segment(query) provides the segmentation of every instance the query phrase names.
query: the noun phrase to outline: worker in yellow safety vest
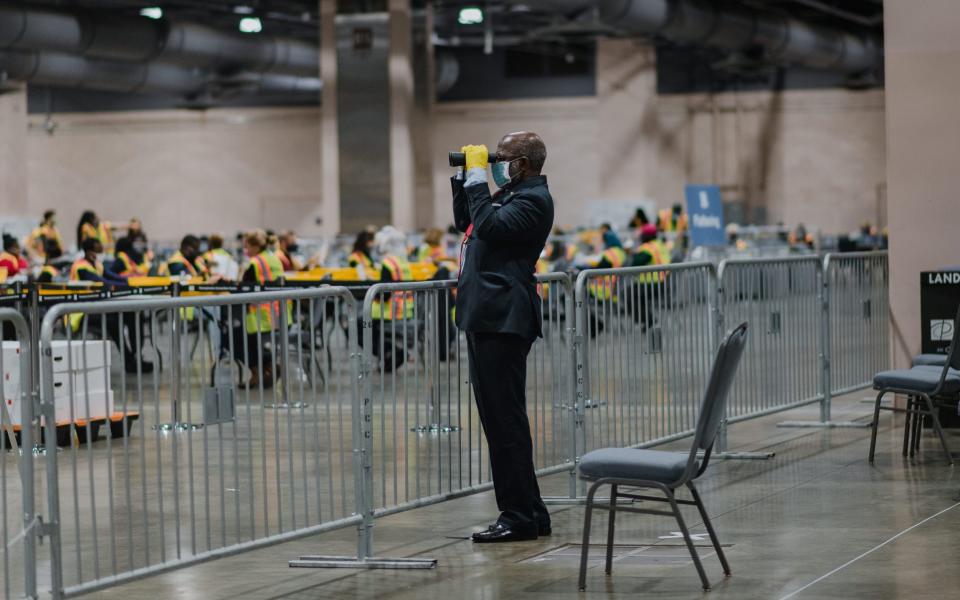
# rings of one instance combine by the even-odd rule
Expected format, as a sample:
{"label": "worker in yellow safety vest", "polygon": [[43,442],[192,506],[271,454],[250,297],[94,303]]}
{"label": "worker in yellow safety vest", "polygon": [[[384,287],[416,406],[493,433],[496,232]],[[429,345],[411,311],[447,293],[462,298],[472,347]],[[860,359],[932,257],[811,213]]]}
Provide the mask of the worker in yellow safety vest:
{"label": "worker in yellow safety vest", "polygon": [[[145,336],[142,330],[138,334],[135,328],[139,314],[132,312],[109,313],[104,316],[106,333],[114,342],[124,355],[124,366],[127,373],[150,373],[153,369],[153,364],[142,359],[138,342],[141,346]],[[82,281],[107,285],[126,285],[126,280],[103,266],[103,245],[97,238],[86,238],[81,245],[83,254],[72,264],[69,277],[72,282]],[[79,332],[85,315],[81,313],[73,313],[66,316],[67,323],[73,333]],[[99,327],[101,323],[100,317],[95,317],[91,323]],[[119,331],[121,321],[123,332]]]}
{"label": "worker in yellow safety vest", "polygon": [[377,277],[378,269],[372,257],[372,253],[374,246],[374,234],[366,229],[357,234],[356,238],[353,245],[353,249],[347,260],[348,266],[357,270],[359,280],[373,280]]}
{"label": "worker in yellow safety vest", "polygon": [[423,243],[418,248],[416,258],[418,262],[431,263],[438,266],[447,259],[447,253],[443,245],[443,231],[438,228],[432,228],[425,231]]}
{"label": "worker in yellow safety vest", "polygon": [[[602,253],[586,260],[586,267],[599,269],[618,268],[626,266],[627,256],[620,239],[608,223],[600,227],[604,249]],[[606,300],[617,301],[617,295],[615,290],[618,279],[616,275],[607,275],[597,278],[591,278],[588,282],[588,290],[593,297],[600,300]]]}
{"label": "worker in yellow safety vest", "polygon": [[[668,265],[671,261],[669,250],[664,242],[657,237],[657,230],[655,226],[649,224],[641,227],[640,240],[641,244],[632,258],[632,266],[641,266],[648,267]],[[639,274],[637,279],[641,283],[651,283],[665,280],[665,271]]]}
{"label": "worker in yellow safety vest", "polygon": [[62,251],[58,243],[53,239],[45,238],[43,254],[44,258],[44,263],[37,278],[37,283],[51,283],[61,276],[59,269],[55,266],[54,262],[59,260],[62,256]]}
{"label": "worker in yellow safety vest", "polygon": [[657,225],[659,230],[664,233],[678,233],[686,231],[688,227],[687,215],[683,211],[681,204],[675,204],[669,209],[663,209],[658,212],[658,221]]}
{"label": "worker in yellow safety vest", "polygon": [[[380,282],[393,282],[410,281],[414,279],[410,264],[406,257],[406,238],[401,232],[390,226],[386,226],[376,235],[376,243],[378,250],[382,256]],[[382,301],[375,301],[372,306],[371,318],[377,320],[397,320],[412,319],[414,315],[414,294],[410,292],[389,293]]]}
{"label": "worker in yellow safety vest", "polygon": [[44,248],[44,244],[46,240],[50,240],[55,241],[59,248],[63,249],[63,241],[60,232],[56,226],[55,211],[51,210],[46,210],[43,215],[43,221],[27,237],[25,245],[27,251],[37,258],[41,259],[45,259]]}
{"label": "worker in yellow safety vest", "polygon": [[114,240],[113,233],[114,228],[109,222],[101,221],[94,211],[87,210],[83,212],[77,227],[77,234],[78,246],[82,244],[85,239],[97,239],[102,244],[105,251],[109,253],[113,251]]}

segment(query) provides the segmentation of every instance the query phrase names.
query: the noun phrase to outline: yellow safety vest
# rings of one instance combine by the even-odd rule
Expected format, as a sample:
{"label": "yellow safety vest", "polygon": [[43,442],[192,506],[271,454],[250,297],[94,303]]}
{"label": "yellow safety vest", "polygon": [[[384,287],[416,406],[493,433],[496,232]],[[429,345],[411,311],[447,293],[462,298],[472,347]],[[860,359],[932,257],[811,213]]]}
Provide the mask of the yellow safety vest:
{"label": "yellow safety vest", "polygon": [[[371,318],[379,320],[397,320],[412,319],[414,315],[414,292],[391,293],[384,303],[375,300],[371,308]],[[383,266],[390,272],[391,280],[396,282],[413,280],[412,270],[408,261],[394,256],[389,256],[383,259]],[[382,305],[386,303],[386,308]]]}
{"label": "yellow safety vest", "polygon": [[[610,299],[615,302],[617,301],[617,296],[614,290],[618,280],[617,276],[613,275],[605,275],[598,279],[592,279],[588,284],[588,289],[593,296],[599,299],[604,300]],[[605,250],[601,256],[604,259],[611,265],[611,268],[619,268],[625,265],[626,257],[626,253],[621,247],[612,247]]]}
{"label": "yellow safety vest", "polygon": [[361,280],[372,280],[376,278],[377,272],[376,266],[372,259],[364,253],[359,251],[355,251],[348,256],[348,266],[356,268],[359,276]]}
{"label": "yellow safety vest", "polygon": [[[647,252],[651,257],[651,261],[645,266],[649,267],[666,265],[670,263],[669,253],[663,243],[658,240],[654,240],[642,244],[638,252]],[[665,279],[665,273],[664,271],[639,274],[637,278],[640,283],[654,283]]]}
{"label": "yellow safety vest", "polygon": [[[246,333],[265,333],[274,330],[274,322],[279,322],[281,311],[279,300],[250,306],[246,318]],[[256,280],[261,286],[279,280],[282,274],[282,266],[276,256],[267,250],[251,258],[251,266],[254,270]],[[293,319],[291,302],[287,302],[287,318],[288,324],[292,324]]]}
{"label": "yellow safety vest", "polygon": [[[84,256],[72,263],[69,277],[70,281],[81,281],[79,274],[83,272],[93,273],[102,277],[104,270],[102,263],[91,264]],[[84,313],[71,313],[65,317],[67,324],[72,332],[76,333],[80,328],[82,322],[85,315]]]}

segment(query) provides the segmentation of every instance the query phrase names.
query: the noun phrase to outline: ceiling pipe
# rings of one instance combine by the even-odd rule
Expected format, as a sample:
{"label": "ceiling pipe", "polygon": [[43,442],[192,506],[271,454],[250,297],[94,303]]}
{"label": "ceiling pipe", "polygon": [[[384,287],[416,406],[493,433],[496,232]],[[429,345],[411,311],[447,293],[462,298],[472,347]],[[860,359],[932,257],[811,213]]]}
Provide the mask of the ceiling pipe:
{"label": "ceiling pipe", "polygon": [[153,61],[140,63],[109,61],[57,52],[17,51],[0,51],[0,70],[10,79],[37,85],[128,93],[196,96],[211,90],[216,91],[241,86],[246,93],[259,93],[300,95],[313,94],[318,96],[322,83],[319,79],[273,74],[246,73],[225,79],[217,77],[204,70]]}
{"label": "ceiling pipe", "polygon": [[678,43],[709,46],[729,50],[743,50],[758,46],[764,49],[766,58],[772,62],[854,74],[866,72],[879,66],[881,57],[880,43],[875,36],[862,37],[846,31],[757,11],[722,10],[713,2],[690,0],[598,0],[600,21],[623,32],[647,36],[659,36]]}
{"label": "ceiling pipe", "polygon": [[316,77],[319,69],[317,47],[305,42],[259,34],[230,33],[195,23],[154,20],[141,17],[112,15],[105,13],[75,13],[0,4],[0,49],[23,49],[61,52],[81,55],[91,58],[121,61],[142,62],[153,60],[227,70],[290,74]]}

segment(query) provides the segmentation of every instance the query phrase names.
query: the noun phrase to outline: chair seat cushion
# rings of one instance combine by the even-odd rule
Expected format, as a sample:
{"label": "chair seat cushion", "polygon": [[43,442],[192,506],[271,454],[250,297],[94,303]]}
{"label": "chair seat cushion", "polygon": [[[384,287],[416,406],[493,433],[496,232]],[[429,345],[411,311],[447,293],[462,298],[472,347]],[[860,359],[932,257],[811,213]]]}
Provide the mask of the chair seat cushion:
{"label": "chair seat cushion", "polygon": [[663,483],[672,483],[677,481],[683,473],[689,458],[689,452],[673,452],[624,448],[605,448],[589,452],[582,457],[579,464],[579,472],[582,478],[593,480],[603,478],[613,478],[647,480]]}
{"label": "chair seat cushion", "polygon": [[[941,377],[942,367],[936,368],[926,367],[886,371],[878,373],[874,376],[873,383],[874,389],[891,388],[905,390],[915,390],[919,392],[929,393],[935,390]],[[955,393],[960,391],[960,373],[951,370],[944,383],[943,393]]]}
{"label": "chair seat cushion", "polygon": [[921,354],[914,357],[911,365],[916,366],[930,365],[937,366],[944,366],[948,356],[944,354]]}

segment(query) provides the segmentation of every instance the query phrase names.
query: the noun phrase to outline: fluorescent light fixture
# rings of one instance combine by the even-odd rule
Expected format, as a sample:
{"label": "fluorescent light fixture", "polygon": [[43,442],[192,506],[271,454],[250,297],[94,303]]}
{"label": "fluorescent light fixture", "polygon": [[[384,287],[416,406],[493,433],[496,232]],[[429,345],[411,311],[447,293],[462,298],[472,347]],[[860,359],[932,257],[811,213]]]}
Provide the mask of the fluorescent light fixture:
{"label": "fluorescent light fixture", "polygon": [[140,10],[139,14],[144,17],[157,20],[163,18],[163,12],[162,8],[158,7],[145,7]]}
{"label": "fluorescent light fixture", "polygon": [[257,17],[245,17],[240,20],[239,26],[239,30],[244,33],[259,33],[263,29],[261,20]]}
{"label": "fluorescent light fixture", "polygon": [[484,18],[483,11],[477,7],[467,7],[462,9],[459,11],[458,20],[459,24],[467,25],[482,24]]}
{"label": "fluorescent light fixture", "polygon": [[238,5],[233,8],[235,14],[246,15],[250,15],[255,11],[252,7],[244,5]]}

